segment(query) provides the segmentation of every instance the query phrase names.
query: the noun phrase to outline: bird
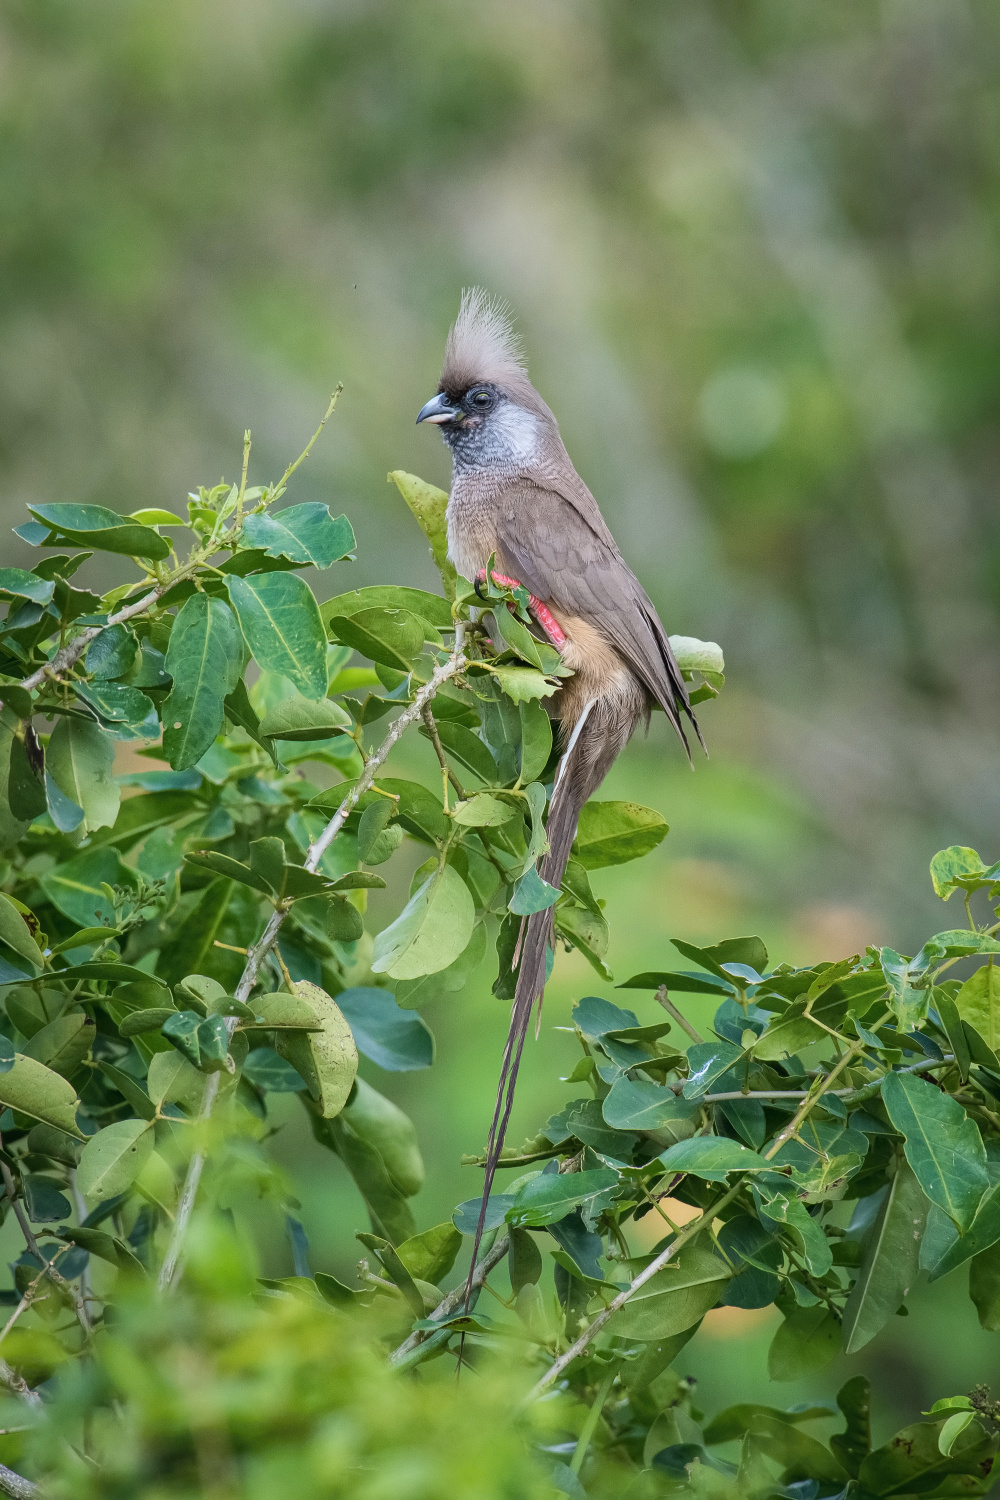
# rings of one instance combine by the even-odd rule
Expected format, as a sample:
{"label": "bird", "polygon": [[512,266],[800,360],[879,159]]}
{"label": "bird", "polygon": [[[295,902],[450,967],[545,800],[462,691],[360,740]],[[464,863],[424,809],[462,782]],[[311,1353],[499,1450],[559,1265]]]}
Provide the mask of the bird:
{"label": "bird", "polygon": [[[572,672],[547,704],[556,722],[559,761],[550,798],[546,832],[548,848],[537,869],[543,881],[559,889],[583,809],[640,723],[647,724],[654,704],[663,710],[691,759],[684,720],[705,748],[683,678],[656,608],[622,556],[592,494],[571,461],[552,411],[532,384],[508,309],[478,286],[463,291],[458,314],[449,333],[437,392],[420,410],[416,422],[437,425],[451,454],[453,474],[446,512],[449,558],[461,576],[481,586],[492,563],[494,582],[505,588],[524,586],[535,622]],[[533,1007],[542,1000],[554,931],[552,908],[525,918],[515,953],[517,975],[509,1031],[502,1059],[496,1105],[486,1151],[483,1194],[466,1293],[468,1307],[489,1198],[512,1107],[517,1074]]]}

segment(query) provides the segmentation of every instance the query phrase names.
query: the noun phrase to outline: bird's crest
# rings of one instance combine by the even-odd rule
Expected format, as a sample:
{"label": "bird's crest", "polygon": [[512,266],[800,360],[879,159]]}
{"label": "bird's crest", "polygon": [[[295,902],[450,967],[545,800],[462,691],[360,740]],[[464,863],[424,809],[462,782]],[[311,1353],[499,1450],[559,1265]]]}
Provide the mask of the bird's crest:
{"label": "bird's crest", "polygon": [[463,290],[459,313],[448,337],[441,379],[441,388],[450,392],[463,392],[476,383],[495,384],[516,396],[531,390],[520,342],[513,329],[508,309],[504,304],[492,298],[481,287]]}

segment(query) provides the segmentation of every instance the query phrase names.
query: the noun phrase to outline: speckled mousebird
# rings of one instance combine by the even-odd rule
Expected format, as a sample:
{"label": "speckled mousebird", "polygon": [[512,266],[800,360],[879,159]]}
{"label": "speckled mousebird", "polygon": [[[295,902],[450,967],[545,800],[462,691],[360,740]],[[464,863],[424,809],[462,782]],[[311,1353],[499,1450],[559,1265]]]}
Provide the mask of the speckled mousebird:
{"label": "speckled mousebird", "polygon": [[[559,888],[583,807],[641,721],[647,723],[652,705],[659,704],[687,748],[682,715],[702,739],[668,637],[651,601],[624,560],[594,498],[572,464],[551,411],[531,383],[506,311],[479,289],[466,290],[447,342],[438,393],[421,409],[416,421],[438,424],[453,460],[453,480],[447,510],[449,556],[461,576],[482,582],[492,555],[497,582],[522,584],[529,592],[535,622],[573,671],[549,705],[558,727],[561,756],[547,818],[548,850],[538,869],[543,879]],[[553,929],[551,909],[526,918],[521,931],[515,996],[486,1158],[483,1205],[473,1253],[474,1268],[487,1204],[512,1105],[516,1076],[533,1005],[542,996]]]}

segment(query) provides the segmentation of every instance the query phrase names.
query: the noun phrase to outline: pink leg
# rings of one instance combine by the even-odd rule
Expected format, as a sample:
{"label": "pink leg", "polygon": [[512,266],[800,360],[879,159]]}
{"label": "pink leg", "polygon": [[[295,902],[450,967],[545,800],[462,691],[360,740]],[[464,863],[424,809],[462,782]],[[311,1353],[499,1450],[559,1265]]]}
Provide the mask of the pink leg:
{"label": "pink leg", "polygon": [[[566,637],[551,611],[537,596],[529,593],[529,607],[537,622],[552,644],[561,650],[565,643]],[[493,572],[493,581],[502,588],[517,588],[522,586],[518,581],[500,573]],[[479,571],[475,580],[477,584],[486,581],[486,568]]]}

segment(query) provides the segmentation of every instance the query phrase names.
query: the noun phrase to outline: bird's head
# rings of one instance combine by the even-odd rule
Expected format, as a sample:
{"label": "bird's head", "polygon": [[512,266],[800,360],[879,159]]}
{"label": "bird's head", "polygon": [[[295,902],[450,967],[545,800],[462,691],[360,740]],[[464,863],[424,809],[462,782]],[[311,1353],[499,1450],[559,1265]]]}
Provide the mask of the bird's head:
{"label": "bird's head", "polygon": [[420,410],[416,421],[439,425],[457,469],[487,468],[530,469],[547,439],[557,432],[553,416],[528,379],[521,351],[506,311],[476,287],[463,293],[459,314],[447,340],[443,370],[437,394]]}

